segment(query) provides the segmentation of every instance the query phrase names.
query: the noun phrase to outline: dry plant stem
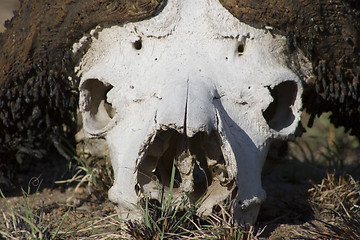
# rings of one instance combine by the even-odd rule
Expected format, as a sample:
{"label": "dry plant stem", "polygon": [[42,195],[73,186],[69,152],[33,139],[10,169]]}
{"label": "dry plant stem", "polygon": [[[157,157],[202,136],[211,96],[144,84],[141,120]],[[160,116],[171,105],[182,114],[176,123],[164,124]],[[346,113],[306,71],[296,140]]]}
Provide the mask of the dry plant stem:
{"label": "dry plant stem", "polygon": [[333,173],[328,173],[325,179],[318,185],[314,184],[314,188],[310,190],[311,195],[311,205],[315,213],[316,220],[313,222],[303,227],[307,232],[318,238],[323,239],[329,238],[336,239],[347,239],[356,240],[360,238],[360,232],[359,228],[360,222],[360,212],[358,206],[360,199],[360,187],[359,183],[355,181],[353,177],[349,176],[342,176],[338,177]]}

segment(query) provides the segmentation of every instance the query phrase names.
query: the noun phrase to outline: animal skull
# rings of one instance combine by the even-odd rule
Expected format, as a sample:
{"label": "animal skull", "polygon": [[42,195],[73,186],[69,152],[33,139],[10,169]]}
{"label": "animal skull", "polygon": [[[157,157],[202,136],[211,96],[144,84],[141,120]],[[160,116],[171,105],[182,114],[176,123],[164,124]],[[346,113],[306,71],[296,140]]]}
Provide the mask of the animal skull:
{"label": "animal skull", "polygon": [[[94,30],[90,36],[91,44],[76,69],[81,78],[80,89],[80,106],[85,131],[93,137],[106,137],[116,181],[109,191],[109,198],[118,206],[118,213],[123,217],[137,217],[135,205],[144,195],[160,201],[161,193],[153,188],[161,186],[169,187],[173,161],[176,167],[175,196],[180,197],[187,193],[194,202],[201,197],[199,214],[209,215],[215,206],[230,198],[234,200],[234,218],[240,223],[255,223],[259,208],[266,195],[261,184],[261,171],[272,139],[287,139],[293,136],[300,119],[302,86],[299,77],[287,67],[286,44],[285,37],[273,34],[266,30],[257,29],[243,23],[234,17],[216,0],[169,0],[159,14],[146,20]],[[78,51],[83,41],[74,45],[74,52]]]}

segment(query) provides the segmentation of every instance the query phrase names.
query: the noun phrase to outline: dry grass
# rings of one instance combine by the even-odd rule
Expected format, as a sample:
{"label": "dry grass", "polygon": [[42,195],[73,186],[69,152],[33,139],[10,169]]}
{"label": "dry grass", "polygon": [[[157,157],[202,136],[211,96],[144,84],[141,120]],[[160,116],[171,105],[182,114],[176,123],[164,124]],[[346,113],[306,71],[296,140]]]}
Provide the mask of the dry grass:
{"label": "dry grass", "polygon": [[0,188],[0,196],[4,201],[8,209],[8,213],[6,215],[3,211],[2,218],[3,216],[3,222],[5,223],[7,231],[0,231],[0,238],[16,240],[17,239],[34,239],[38,240],[59,239],[59,231],[62,226],[64,220],[69,212],[66,212],[64,218],[58,223],[57,227],[54,227],[48,222],[44,219],[44,206],[38,209],[33,206],[34,200],[35,195],[31,196],[30,193],[30,187],[26,193],[23,189],[23,194],[24,204],[22,205],[18,204],[16,209],[11,206],[4,195]]}
{"label": "dry grass", "polygon": [[360,186],[358,182],[350,175],[337,177],[334,173],[328,173],[326,177],[322,181],[320,184],[314,184],[314,188],[310,191],[312,195],[311,198],[311,202],[316,216],[324,216],[324,214],[332,216],[334,219],[338,215],[345,215],[349,217],[351,213],[356,213],[360,210],[359,206],[360,202]]}
{"label": "dry grass", "polygon": [[[75,190],[76,193],[80,187],[85,187],[89,194],[97,195],[102,196],[104,192],[107,192],[112,185],[114,181],[113,172],[111,165],[110,159],[107,155],[101,156],[93,156],[89,153],[85,151],[85,147],[86,143],[82,141],[78,144],[78,148],[82,149],[79,154],[68,142],[64,141],[62,148],[65,154],[67,154],[68,158],[73,160],[76,165],[76,171],[71,179],[60,181],[55,182],[59,184],[68,183],[77,183]],[[71,162],[70,165],[71,168]]]}
{"label": "dry grass", "polygon": [[139,221],[130,220],[126,221],[127,233],[134,238],[138,240],[151,239],[158,240],[169,239],[210,239],[233,240],[248,240],[252,239],[256,240],[259,234],[255,234],[254,228],[249,226],[239,226],[233,221],[232,215],[226,207],[220,206],[221,210],[204,220],[196,215],[198,208],[198,203],[192,203],[186,195],[180,199],[173,198],[173,189],[175,178],[175,165],[173,164],[169,190],[165,192],[164,187],[159,186],[158,190],[162,197],[161,202],[144,197],[138,207],[142,215],[143,219]]}
{"label": "dry grass", "polygon": [[207,239],[230,240],[257,240],[262,233],[262,229],[258,230],[251,226],[239,226],[232,220],[232,214],[230,214],[224,209],[222,209],[221,214],[211,215],[205,220],[196,216],[196,205],[188,205],[184,208],[180,205],[173,202],[169,202],[162,206],[149,201],[142,205],[144,221],[129,221],[125,223],[127,228],[126,232],[135,239],[139,240],[152,239],[158,240],[167,239]]}
{"label": "dry grass", "polygon": [[[49,224],[42,230],[35,226],[42,226],[46,223],[40,215],[31,215],[34,219],[35,230],[34,234],[27,224],[28,220],[24,221],[22,215],[16,215],[17,209],[10,209],[10,215],[3,214],[3,219],[7,226],[16,226],[8,228],[9,232],[2,233],[3,237],[15,236],[11,239],[16,239],[17,237],[29,239],[54,239],[58,238],[65,239],[202,239],[243,240],[258,239],[261,232],[249,226],[239,226],[235,225],[231,215],[223,209],[216,215],[211,216],[205,221],[196,216],[197,204],[191,204],[189,200],[184,199],[180,200],[173,199],[170,192],[162,193],[170,196],[161,203],[150,200],[145,198],[139,208],[143,213],[143,220],[139,221],[125,221],[119,218],[117,214],[111,214],[107,216],[100,216],[85,220],[80,217],[74,212],[69,210],[65,217],[73,219],[73,226],[58,226],[53,224]],[[77,183],[74,192],[78,192],[79,189],[86,189],[89,196],[99,199],[104,198],[105,194],[113,182],[113,176],[109,159],[96,157],[89,154],[83,151],[77,156],[71,148],[65,148],[67,154],[71,156],[77,164],[75,173],[72,178],[58,183]],[[42,209],[32,208],[29,204],[26,208],[28,212],[34,212],[38,213]],[[159,186],[159,191],[164,189]],[[174,179],[175,170],[172,174]],[[18,206],[19,210],[24,207]]]}
{"label": "dry grass", "polygon": [[337,176],[333,173],[328,173],[327,175],[320,184],[314,184],[314,187],[310,191],[311,195],[310,199],[310,203],[315,215],[315,220],[303,226],[304,232],[300,233],[302,237],[306,237],[310,239],[337,239],[356,240],[360,239],[360,184],[351,176]]}
{"label": "dry grass", "polygon": [[[65,239],[203,239],[238,240],[263,239],[263,230],[248,226],[237,226],[231,217],[233,215],[224,209],[228,209],[219,205],[220,210],[215,214],[204,220],[196,216],[196,205],[186,202],[185,208],[178,208],[179,204],[165,201],[161,203],[147,200],[140,206],[144,219],[140,221],[125,221],[120,219],[114,211],[94,215],[83,218],[79,213],[78,206],[73,205],[67,213],[68,205],[61,211],[67,223],[62,227],[62,221],[58,219],[50,224],[47,219],[43,218],[41,207],[32,208],[31,204],[13,207],[8,214],[4,214],[1,220],[6,225],[7,231],[0,233],[5,239],[54,239],[58,238]],[[313,183],[313,187],[309,192],[308,200],[314,214],[313,219],[295,228],[294,225],[287,224],[286,237],[281,239],[360,239],[360,187],[353,177],[346,175],[327,174],[319,183]],[[85,193],[93,199],[97,199],[97,203],[105,201],[107,191],[113,182],[113,175],[109,159],[92,156],[84,151],[77,155],[74,150],[67,149],[67,153],[72,156],[77,165],[74,177],[62,183],[76,182],[75,192],[81,189],[86,189]],[[330,147],[320,148],[312,144],[305,145],[311,154],[311,159],[306,161],[307,153],[299,151],[308,164],[316,164],[320,161],[328,163],[326,167],[331,169],[341,167],[340,174],[355,162],[346,159],[356,159],[356,154],[349,157],[349,153],[359,144],[351,139],[343,147],[339,147],[338,141]],[[312,148],[317,148],[321,150],[321,154],[317,154]],[[309,175],[309,171],[307,170],[303,173]],[[321,145],[320,140],[316,144]],[[303,208],[295,211],[303,211]],[[25,198],[31,197],[26,194]],[[322,146],[329,146],[323,143]],[[327,162],[331,158],[332,162]],[[320,168],[325,172],[324,168]]]}

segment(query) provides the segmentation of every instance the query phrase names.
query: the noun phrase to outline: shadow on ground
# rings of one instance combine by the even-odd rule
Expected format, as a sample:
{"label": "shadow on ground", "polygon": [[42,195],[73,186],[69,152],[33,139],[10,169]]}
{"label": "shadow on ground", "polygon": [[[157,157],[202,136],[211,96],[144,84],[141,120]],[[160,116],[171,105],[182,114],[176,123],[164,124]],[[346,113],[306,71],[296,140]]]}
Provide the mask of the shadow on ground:
{"label": "shadow on ground", "polygon": [[16,167],[17,171],[16,176],[12,179],[10,184],[5,185],[0,185],[0,188],[3,192],[6,197],[22,196],[23,193],[22,190],[26,192],[31,194],[35,192],[40,191],[40,192],[44,189],[48,189],[63,188],[71,186],[69,185],[61,184],[57,184],[56,181],[66,180],[72,177],[74,173],[74,166],[72,167],[68,160],[56,153],[55,149],[52,153],[46,156],[42,159],[26,159],[21,165]]}

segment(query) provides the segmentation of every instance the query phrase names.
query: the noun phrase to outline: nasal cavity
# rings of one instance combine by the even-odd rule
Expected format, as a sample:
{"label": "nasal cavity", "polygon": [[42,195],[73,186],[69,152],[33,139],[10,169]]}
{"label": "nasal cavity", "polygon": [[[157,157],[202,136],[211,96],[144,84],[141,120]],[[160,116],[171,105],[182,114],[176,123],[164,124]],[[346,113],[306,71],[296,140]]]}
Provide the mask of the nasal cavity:
{"label": "nasal cavity", "polygon": [[191,190],[185,188],[190,192],[187,192],[191,200],[196,201],[206,193],[208,186],[210,186],[217,171],[218,165],[224,165],[224,158],[221,151],[218,134],[214,131],[209,135],[203,132],[196,133],[193,137],[189,138],[173,129],[158,132],[153,142],[148,148],[144,157],[141,161],[138,168],[138,182],[140,186],[153,182],[159,185],[159,190],[163,187],[169,188],[172,181],[171,174],[174,166],[175,170],[174,183],[173,187],[175,192],[184,191],[184,186],[192,186]]}

